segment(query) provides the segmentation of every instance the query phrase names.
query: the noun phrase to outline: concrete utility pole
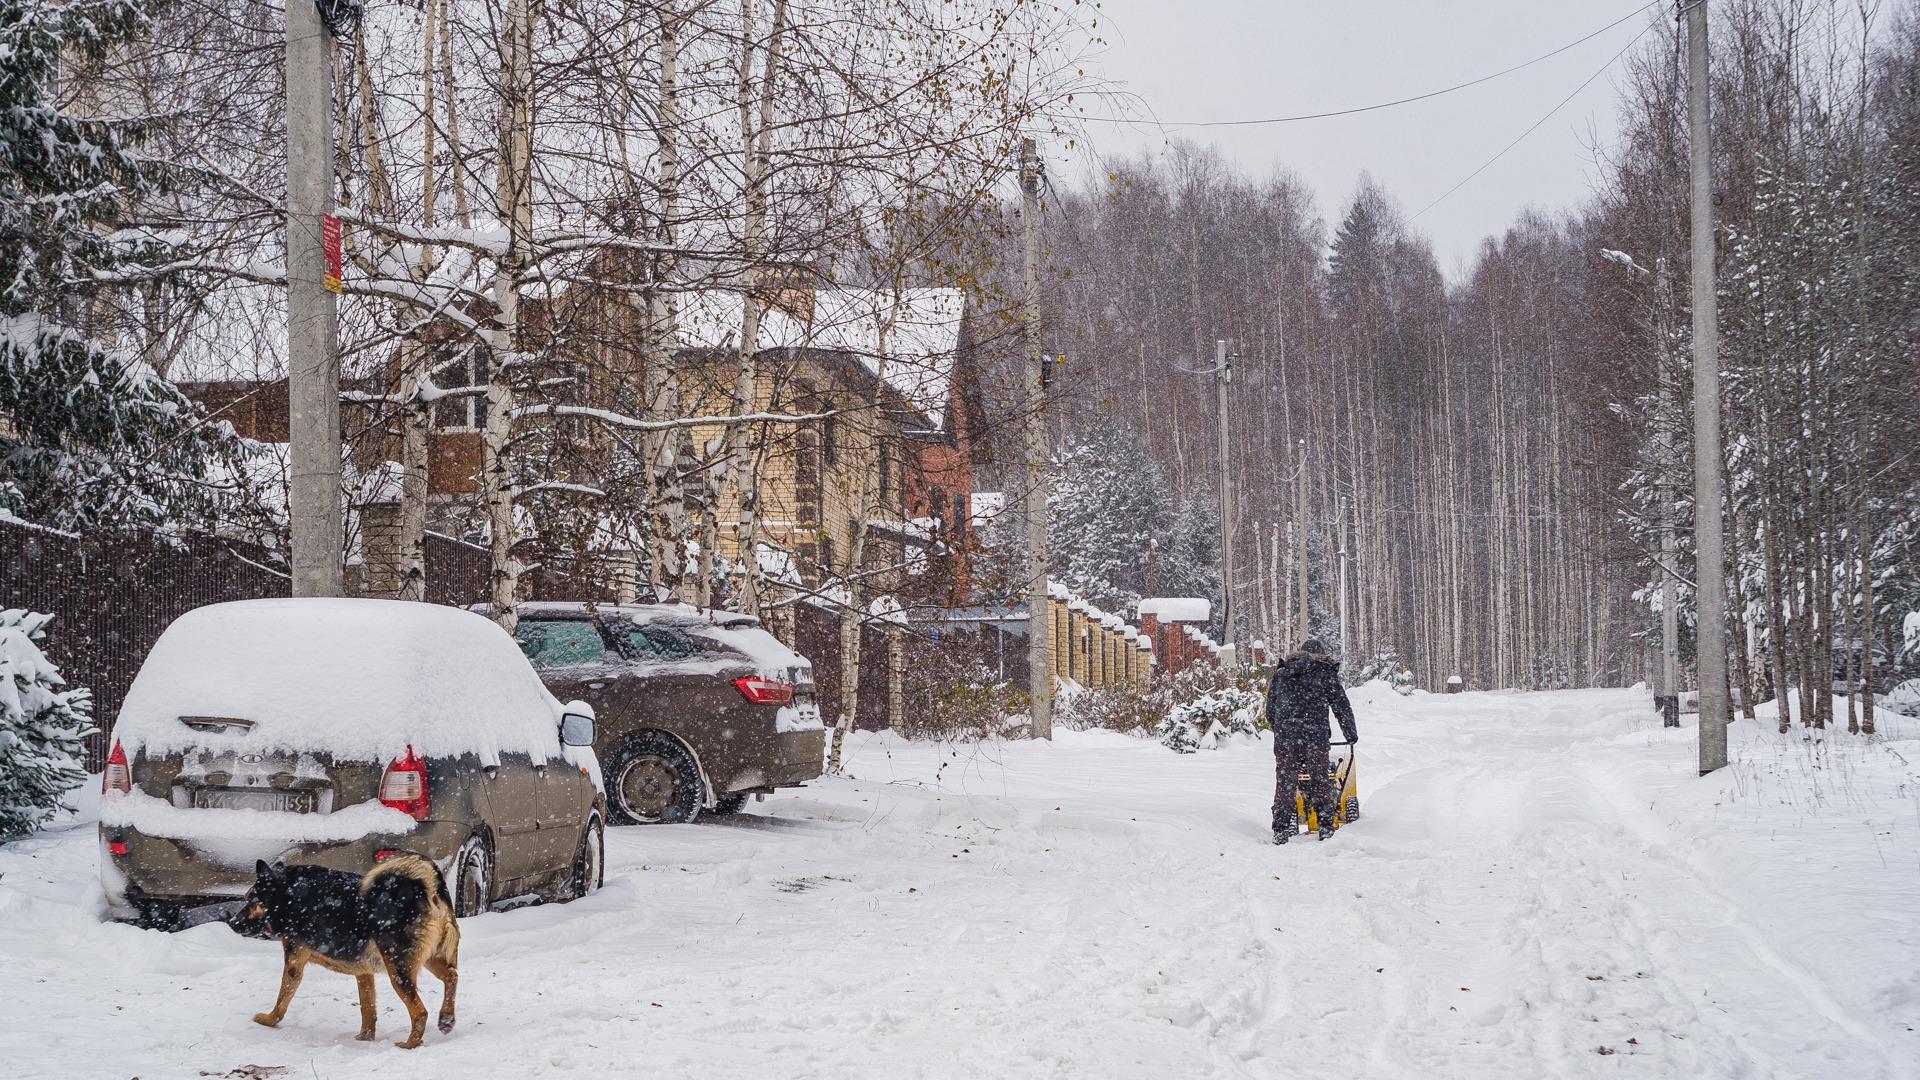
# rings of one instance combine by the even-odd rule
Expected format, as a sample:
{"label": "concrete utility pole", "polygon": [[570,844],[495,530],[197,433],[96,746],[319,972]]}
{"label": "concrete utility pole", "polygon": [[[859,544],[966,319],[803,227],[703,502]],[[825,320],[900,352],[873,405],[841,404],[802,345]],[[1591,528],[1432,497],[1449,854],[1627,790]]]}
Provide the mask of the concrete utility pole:
{"label": "concrete utility pole", "polygon": [[1344,658],[1349,652],[1348,587],[1348,553],[1346,544],[1348,503],[1346,496],[1341,496],[1339,505],[1340,521],[1339,535],[1338,608],[1340,628],[1340,655]]}
{"label": "concrete utility pole", "polygon": [[1707,2],[1694,0],[1686,10],[1689,63],[1689,121],[1691,182],[1694,432],[1694,526],[1696,550],[1697,667],[1700,701],[1698,733],[1699,773],[1704,775],[1727,765],[1728,680],[1725,636],[1726,588],[1724,568],[1722,508],[1723,488],[1717,336],[1717,311],[1711,157]]}
{"label": "concrete utility pole", "polygon": [[1676,576],[1678,571],[1675,511],[1676,488],[1667,480],[1665,471],[1677,455],[1673,426],[1675,422],[1673,374],[1668,356],[1669,335],[1666,311],[1666,259],[1656,258],[1654,274],[1655,326],[1657,341],[1657,366],[1660,389],[1663,458],[1661,483],[1658,488],[1660,501],[1660,559],[1662,611],[1662,658],[1660,690],[1664,726],[1678,727],[1679,657]]}
{"label": "concrete utility pole", "polygon": [[336,299],[323,283],[323,217],[332,210],[331,39],[313,0],[295,0],[285,6],[286,66],[287,186],[286,251],[288,343],[291,563],[291,591],[294,596],[337,596],[342,589],[341,452]]}
{"label": "concrete utility pole", "polygon": [[1230,434],[1228,392],[1231,381],[1233,356],[1228,352],[1226,340],[1216,340],[1216,378],[1219,440],[1219,459],[1220,537],[1222,568],[1222,595],[1223,641],[1227,654],[1223,659],[1226,666],[1233,669],[1237,662],[1234,598],[1234,562],[1230,459]]}
{"label": "concrete utility pole", "polygon": [[1021,138],[1019,162],[1024,247],[1023,264],[1022,328],[1025,353],[1025,422],[1027,473],[1025,508],[1028,548],[1028,652],[1031,728],[1034,738],[1051,739],[1052,669],[1048,615],[1048,437],[1043,364],[1038,345],[1038,231],[1040,166],[1034,139]]}
{"label": "concrete utility pole", "polygon": [[1309,552],[1306,511],[1307,503],[1307,481],[1306,468],[1308,453],[1305,439],[1298,440],[1299,463],[1295,475],[1294,514],[1293,526],[1296,546],[1297,604],[1297,634],[1289,646],[1296,648],[1311,635],[1310,618],[1308,559]]}

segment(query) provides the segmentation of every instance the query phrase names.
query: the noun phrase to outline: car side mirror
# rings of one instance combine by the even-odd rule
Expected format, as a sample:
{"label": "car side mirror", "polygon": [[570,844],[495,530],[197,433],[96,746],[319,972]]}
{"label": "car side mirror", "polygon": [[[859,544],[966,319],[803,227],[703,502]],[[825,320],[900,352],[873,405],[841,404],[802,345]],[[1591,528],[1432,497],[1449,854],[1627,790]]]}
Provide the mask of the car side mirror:
{"label": "car side mirror", "polygon": [[595,715],[591,706],[582,701],[571,701],[564,706],[560,726],[560,739],[567,746],[592,746],[595,738]]}

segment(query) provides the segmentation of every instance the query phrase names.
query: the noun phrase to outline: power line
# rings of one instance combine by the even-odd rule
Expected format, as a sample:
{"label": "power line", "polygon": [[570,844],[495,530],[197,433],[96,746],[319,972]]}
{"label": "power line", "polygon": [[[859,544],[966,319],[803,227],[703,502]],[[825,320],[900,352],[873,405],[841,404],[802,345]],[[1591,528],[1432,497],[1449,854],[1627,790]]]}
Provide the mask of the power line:
{"label": "power line", "polygon": [[[1164,121],[1153,118],[1152,123],[1162,128],[1260,126],[1348,116],[1386,109],[1431,99],[1479,85],[1532,66],[1567,51],[1625,23],[1650,9],[1663,5],[1667,0],[1653,0],[1609,24],[1541,55],[1498,71],[1441,89],[1390,101],[1323,112],[1267,118],[1209,121]],[[1111,124],[1130,124],[1143,122],[1134,119],[1084,116],[1076,119]]]}
{"label": "power line", "polygon": [[1410,222],[1416,220],[1455,193],[1495,163],[1556,114],[1604,73],[1609,70],[1636,45],[1652,27],[1648,26],[1633,36],[1623,48],[1518,136],[1452,187],[1407,219]]}

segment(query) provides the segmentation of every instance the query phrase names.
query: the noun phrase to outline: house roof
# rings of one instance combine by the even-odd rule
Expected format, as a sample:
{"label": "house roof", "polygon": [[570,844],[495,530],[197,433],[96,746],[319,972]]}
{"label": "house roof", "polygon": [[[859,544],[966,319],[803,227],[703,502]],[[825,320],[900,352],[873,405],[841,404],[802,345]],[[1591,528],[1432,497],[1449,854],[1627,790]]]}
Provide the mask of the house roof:
{"label": "house roof", "polygon": [[[841,288],[814,292],[813,319],[805,321],[776,306],[764,310],[754,351],[786,347],[842,352],[854,356],[936,426],[943,424],[952,384],[964,309],[964,292],[950,288],[869,289]],[[743,295],[730,291],[710,290],[682,295],[677,328],[683,345],[692,348],[737,348]]]}

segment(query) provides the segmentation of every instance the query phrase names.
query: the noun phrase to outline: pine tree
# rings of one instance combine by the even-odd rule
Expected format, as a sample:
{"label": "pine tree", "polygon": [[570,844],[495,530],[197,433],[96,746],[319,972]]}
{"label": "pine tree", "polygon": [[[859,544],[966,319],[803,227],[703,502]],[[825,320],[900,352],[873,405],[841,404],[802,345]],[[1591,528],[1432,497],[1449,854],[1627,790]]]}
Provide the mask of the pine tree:
{"label": "pine tree", "polygon": [[[1069,588],[1110,610],[1127,610],[1146,594],[1149,542],[1157,542],[1166,550],[1174,522],[1173,503],[1164,474],[1128,430],[1115,425],[1098,428],[1056,456],[1054,489],[1049,502],[1053,576]],[[1163,556],[1155,551],[1152,588],[1163,596],[1179,571],[1162,572]]]}
{"label": "pine tree", "polygon": [[87,736],[92,735],[90,692],[84,688],[61,689],[65,683],[38,647],[52,616],[13,609],[0,611],[0,842],[26,835],[63,807],[62,798],[86,777],[79,763]]}
{"label": "pine tree", "polygon": [[29,1],[0,7],[0,510],[57,527],[161,526],[214,517],[227,508],[241,445],[225,425],[210,425],[194,406],[132,353],[112,345],[103,277],[144,267],[150,272],[175,254],[157,233],[122,226],[128,202],[161,187],[165,168],[137,151],[151,124],[142,119],[82,117],[60,110],[53,90],[63,64],[102,58],[110,47],[130,40],[148,24],[138,0],[71,0],[57,4]]}

